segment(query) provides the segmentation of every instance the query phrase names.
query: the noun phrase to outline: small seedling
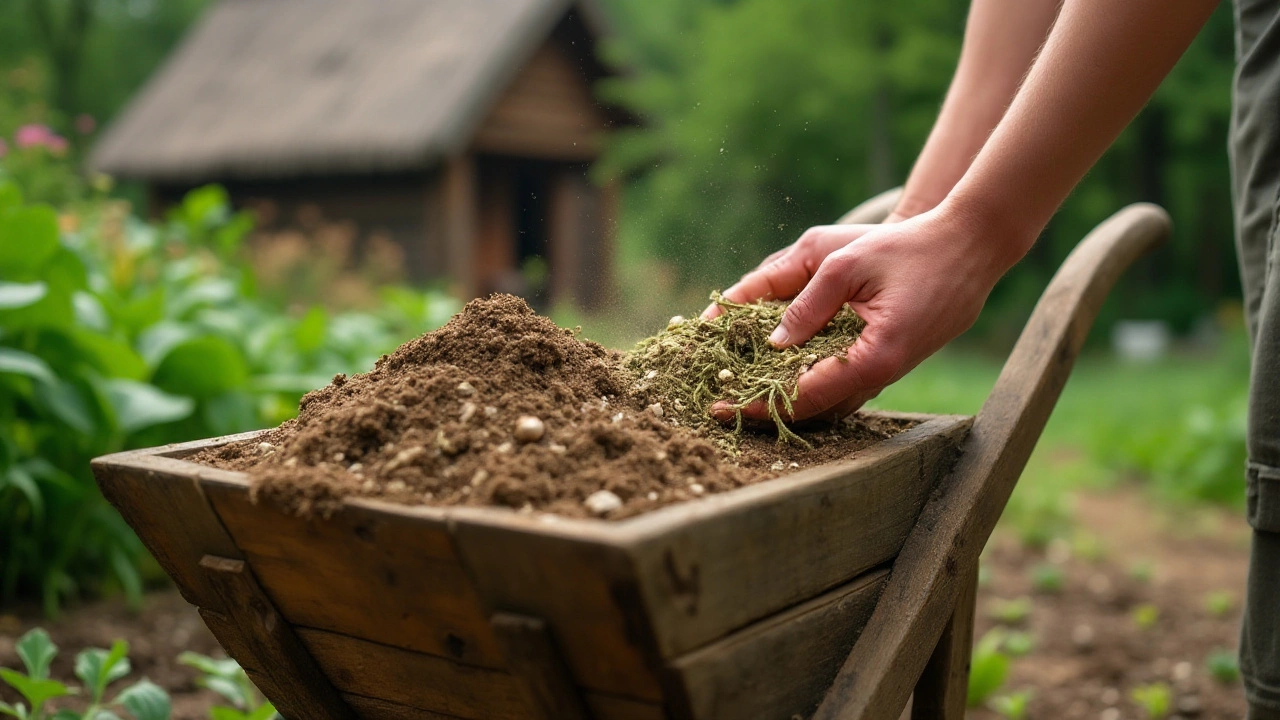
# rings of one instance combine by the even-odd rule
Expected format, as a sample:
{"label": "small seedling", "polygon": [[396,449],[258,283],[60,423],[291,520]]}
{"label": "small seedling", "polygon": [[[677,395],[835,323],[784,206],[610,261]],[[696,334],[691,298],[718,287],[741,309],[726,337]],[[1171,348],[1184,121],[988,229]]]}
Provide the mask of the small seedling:
{"label": "small seedling", "polygon": [[1025,720],[1027,713],[1027,707],[1032,696],[1032,691],[1028,689],[994,697],[989,704],[992,710],[1007,720]]}
{"label": "small seedling", "polygon": [[280,717],[271,704],[264,700],[245,672],[234,659],[217,659],[191,652],[184,652],[178,657],[179,662],[200,671],[202,675],[196,681],[198,685],[216,693],[232,704],[232,708],[216,706],[211,709],[211,720],[279,720]]}
{"label": "small seedling", "polygon": [[1128,570],[1128,574],[1131,579],[1143,584],[1150,584],[1154,576],[1154,564],[1148,560],[1140,560],[1131,564]]}
{"label": "small seedling", "polygon": [[1130,692],[1130,698],[1143,709],[1145,716],[1151,720],[1162,720],[1168,715],[1171,703],[1171,691],[1165,683],[1153,683],[1153,684],[1135,687]]}
{"label": "small seedling", "polygon": [[1212,616],[1219,619],[1224,618],[1231,613],[1234,607],[1234,597],[1230,592],[1224,591],[1215,591],[1208,594],[1205,599],[1205,607],[1208,613]]}
{"label": "small seedling", "polygon": [[1000,649],[1006,638],[1006,634],[1000,627],[987,632],[975,645],[971,663],[967,699],[968,707],[978,707],[985,703],[1005,682],[1011,665],[1011,658]]}
{"label": "small seedling", "polygon": [[1025,622],[1031,613],[1033,607],[1032,598],[1024,596],[1015,599],[1005,600],[997,598],[993,599],[988,609],[988,616],[999,623],[1007,625],[1019,625]]}
{"label": "small seedling", "polygon": [[1065,576],[1063,570],[1055,565],[1041,563],[1032,568],[1031,573],[1032,586],[1036,591],[1044,593],[1059,593],[1065,588]]}
{"label": "small seedling", "polygon": [[1145,631],[1153,628],[1158,622],[1160,611],[1156,605],[1151,603],[1144,603],[1135,606],[1131,612],[1131,617],[1136,626],[1141,630]]}
{"label": "small seedling", "polygon": [[135,720],[168,720],[171,710],[170,700],[166,692],[145,678],[119,692],[110,700],[105,699],[108,686],[128,675],[131,669],[127,656],[128,646],[124,641],[116,641],[110,650],[91,648],[78,653],[75,663],[75,674],[84,684],[83,690],[88,696],[88,704],[83,713],[61,708],[51,715],[46,705],[49,701],[79,693],[80,689],[74,688],[49,677],[50,664],[57,654],[58,648],[43,629],[36,628],[23,635],[16,645],[16,650],[26,669],[26,674],[0,667],[0,679],[15,689],[27,702],[10,705],[0,701],[0,714],[24,720],[119,720],[119,716],[110,708],[123,709]]}
{"label": "small seedling", "polygon": [[1206,667],[1211,676],[1222,685],[1234,685],[1241,678],[1236,654],[1226,650],[1215,650],[1206,657]]}
{"label": "small seedling", "polygon": [[1026,632],[1010,632],[1005,639],[1003,646],[1006,652],[1012,657],[1021,657],[1027,655],[1034,649],[1035,641],[1032,635]]}
{"label": "small seedling", "polygon": [[1095,564],[1106,558],[1106,547],[1098,537],[1090,533],[1084,532],[1077,532],[1072,538],[1072,553],[1077,557],[1087,562]]}

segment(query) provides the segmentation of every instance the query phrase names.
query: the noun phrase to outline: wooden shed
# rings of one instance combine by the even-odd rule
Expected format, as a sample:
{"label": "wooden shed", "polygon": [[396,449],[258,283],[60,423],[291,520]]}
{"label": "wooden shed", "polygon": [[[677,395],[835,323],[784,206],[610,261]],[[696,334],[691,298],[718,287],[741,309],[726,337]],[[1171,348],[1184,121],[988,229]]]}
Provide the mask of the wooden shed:
{"label": "wooden shed", "polygon": [[609,294],[617,188],[592,184],[587,174],[608,129],[629,118],[594,101],[592,87],[608,70],[597,60],[596,45],[604,30],[595,3],[580,0],[220,0],[109,128],[91,156],[91,167],[117,177],[145,181],[159,207],[171,203],[192,187],[213,182],[224,184],[237,204],[271,203],[283,218],[310,204],[329,219],[354,221],[363,233],[382,232],[402,245],[413,280],[445,279],[463,297],[502,290],[532,293],[535,299],[595,306]]}

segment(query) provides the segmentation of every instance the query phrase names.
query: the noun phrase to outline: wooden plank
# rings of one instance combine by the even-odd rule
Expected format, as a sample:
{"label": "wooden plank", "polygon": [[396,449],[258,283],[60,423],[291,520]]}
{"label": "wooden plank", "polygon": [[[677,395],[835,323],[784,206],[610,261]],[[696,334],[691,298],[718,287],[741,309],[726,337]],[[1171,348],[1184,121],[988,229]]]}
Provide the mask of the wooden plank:
{"label": "wooden plank", "polygon": [[1137,204],[1124,209],[1099,226],[1074,249],[1043,294],[977,418],[962,457],[936,497],[931,498],[895,563],[894,573],[871,618],[816,714],[814,720],[879,720],[900,713],[925,666],[949,616],[1048,419],[1099,308],[1123,271],[1137,258],[1167,238],[1171,227],[1167,214],[1155,205]]}
{"label": "wooden plank", "polygon": [[[235,544],[210,508],[196,480],[197,466],[158,455],[130,452],[98,458],[92,462],[92,468],[102,493],[138,535],[148,550],[177,585],[184,598],[194,605],[215,610],[223,610],[221,597],[198,565],[204,554],[214,554],[231,558],[241,558]],[[190,447],[167,446],[158,452],[182,452]]]}
{"label": "wooden plank", "polygon": [[210,481],[204,490],[280,612],[292,624],[367,638],[371,641],[458,660],[471,665],[502,668],[505,658],[489,627],[488,616],[458,559],[442,511],[425,510],[413,516],[386,512],[368,505],[350,503],[327,520],[298,518],[282,512],[271,503],[250,503],[245,485]]}
{"label": "wooden plank", "polygon": [[969,673],[972,655],[977,588],[977,567],[970,572],[949,622],[940,639],[914,690],[911,712],[911,720],[963,720],[966,712]]}
{"label": "wooden plank", "polygon": [[540,619],[509,613],[497,613],[490,620],[495,633],[506,650],[508,670],[516,679],[524,694],[530,708],[536,710],[543,720],[589,720],[589,715],[569,672],[558,650],[546,622]]}
{"label": "wooden plank", "polygon": [[525,720],[530,714],[520,686],[512,676],[504,671],[468,666],[445,659],[322,630],[298,627],[296,631],[302,642],[341,692],[377,698],[401,705],[463,718],[491,718],[495,720]]}
{"label": "wooden plank", "polygon": [[283,716],[292,720],[354,720],[355,716],[343,702],[331,683],[272,604],[242,560],[206,555],[199,565],[209,576],[212,584],[222,597],[225,614],[238,626],[249,657],[255,658],[258,663],[253,663],[269,680],[275,694],[267,696]]}
{"label": "wooden plank", "polygon": [[670,666],[681,687],[684,716],[701,720],[738,720],[742,718],[779,718],[806,717],[813,712],[868,619],[889,575],[882,570],[867,574],[846,585],[758,623],[675,660]]}
{"label": "wooden plank", "polygon": [[[382,645],[338,634],[307,628],[295,628],[296,632],[315,658],[329,673],[338,689],[362,717],[390,720],[401,718],[516,718],[526,720],[531,716],[520,684],[513,676],[501,671],[467,666],[441,658]],[[659,705],[586,690],[582,693],[595,720],[662,720],[664,716]]]}
{"label": "wooden plank", "polygon": [[672,658],[845,582],[895,557],[936,481],[947,472],[970,425],[969,417],[939,416],[859,453],[848,461],[815,467],[778,480],[654,511],[616,524],[629,535],[626,541],[636,569],[638,586],[651,616],[658,649],[663,658]]}
{"label": "wooden plank", "polygon": [[461,720],[454,716],[430,711],[394,703],[379,699],[348,693],[343,693],[342,698],[353,709],[360,720]]}
{"label": "wooden plank", "polygon": [[577,683],[592,689],[644,701],[658,702],[662,697],[655,671],[656,658],[646,645],[645,618],[627,559],[622,551],[608,543],[617,526],[599,521],[544,521],[537,518],[470,508],[455,508],[449,513],[459,554],[489,613],[512,612],[542,618],[553,628],[559,647]]}

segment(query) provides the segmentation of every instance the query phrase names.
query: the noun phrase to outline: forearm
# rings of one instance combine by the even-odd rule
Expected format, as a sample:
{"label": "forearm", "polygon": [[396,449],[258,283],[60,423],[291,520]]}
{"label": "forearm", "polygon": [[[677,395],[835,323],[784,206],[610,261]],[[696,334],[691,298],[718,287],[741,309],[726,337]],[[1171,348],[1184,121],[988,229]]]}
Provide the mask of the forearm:
{"label": "forearm", "polygon": [[962,176],[1004,114],[1052,26],[1060,5],[1060,0],[973,0],[967,21],[960,60],[937,120],[912,170],[895,213],[899,217],[909,217],[931,209],[943,200]]}
{"label": "forearm", "polygon": [[1015,99],[973,163],[944,202],[946,211],[979,218],[1006,269],[1022,257],[1076,184],[1144,105],[1216,7],[1217,0],[1067,0],[1045,45]]}

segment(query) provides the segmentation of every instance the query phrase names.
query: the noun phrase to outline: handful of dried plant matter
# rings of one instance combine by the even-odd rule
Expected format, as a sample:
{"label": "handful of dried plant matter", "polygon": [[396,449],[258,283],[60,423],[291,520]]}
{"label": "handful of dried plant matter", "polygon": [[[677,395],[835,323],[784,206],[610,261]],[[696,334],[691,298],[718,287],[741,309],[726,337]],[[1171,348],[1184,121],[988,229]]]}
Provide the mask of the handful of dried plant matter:
{"label": "handful of dried plant matter", "polygon": [[774,349],[766,339],[782,318],[788,303],[768,301],[740,304],[725,300],[717,291],[710,297],[724,312],[713,320],[673,318],[666,330],[639,342],[627,355],[625,366],[635,377],[636,391],[658,401],[664,411],[691,425],[719,431],[720,425],[707,411],[718,400],[729,400],[738,417],[732,434],[742,432],[742,408],[760,399],[766,403],[781,440],[808,444],[786,426],[779,406],[789,415],[797,392],[797,378],[817,362],[830,356],[843,358],[866,324],[849,307],[844,307],[821,333],[802,346]]}

